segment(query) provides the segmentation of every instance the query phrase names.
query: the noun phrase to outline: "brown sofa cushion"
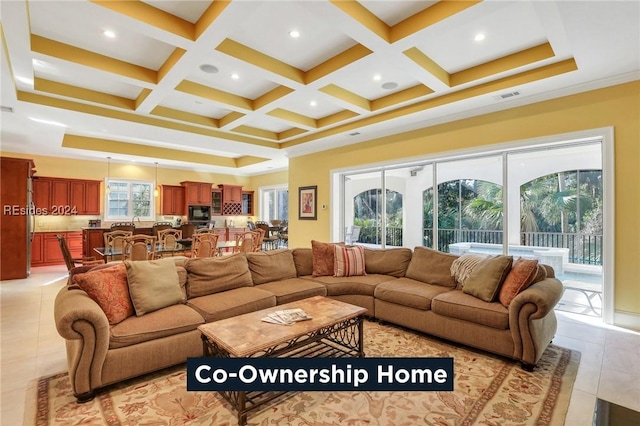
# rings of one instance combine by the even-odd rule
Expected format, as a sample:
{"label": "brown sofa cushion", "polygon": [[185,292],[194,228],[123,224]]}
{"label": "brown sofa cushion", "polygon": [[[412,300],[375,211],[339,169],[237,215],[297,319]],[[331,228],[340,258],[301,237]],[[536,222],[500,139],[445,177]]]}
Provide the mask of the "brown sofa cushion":
{"label": "brown sofa cushion", "polygon": [[496,302],[491,303],[483,301],[460,290],[456,290],[440,294],[433,298],[431,308],[434,313],[445,316],[471,322],[499,329],[507,329],[509,326],[509,316],[508,309]]}
{"label": "brown sofa cushion", "polygon": [[251,312],[276,306],[276,297],[274,294],[258,288],[252,287],[242,287],[223,292],[207,295],[187,300],[187,305],[194,309],[208,322],[216,321],[232,317]]}
{"label": "brown sofa cushion", "polygon": [[312,252],[311,248],[296,248],[292,250],[294,262],[298,277],[303,276],[308,276],[312,275],[313,271],[313,261]]}
{"label": "brown sofa cushion", "polygon": [[265,252],[252,252],[246,253],[249,267],[254,285],[292,278],[296,278],[297,274],[292,253],[287,249],[275,250]]}
{"label": "brown sofa cushion", "polygon": [[451,265],[459,256],[423,247],[417,246],[414,250],[411,261],[407,269],[405,276],[412,279],[426,283],[438,285],[450,288],[456,288],[456,282],[451,273]]}
{"label": "brown sofa cushion", "polygon": [[345,277],[330,277],[326,276],[313,278],[313,281],[321,283],[327,288],[327,295],[331,296],[342,295],[364,295],[373,296],[377,285],[386,281],[395,280],[395,278],[389,276],[376,274],[370,274],[372,275]]}
{"label": "brown sofa cushion", "polygon": [[187,292],[188,298],[192,298],[220,292],[242,287],[249,287],[253,285],[251,273],[248,266],[247,258],[241,254],[211,258],[199,258],[191,259],[185,262],[185,266],[188,276]]}
{"label": "brown sofa cushion", "polygon": [[473,271],[466,281],[462,291],[490,303],[496,299],[501,285],[510,271],[513,261],[513,256],[498,255],[496,256],[491,256],[481,262]]}
{"label": "brown sofa cushion", "polygon": [[155,261],[125,261],[129,290],[135,311],[137,316],[141,316],[147,313],[155,311],[166,307],[184,302],[185,300],[183,292],[180,286],[178,273],[174,264],[169,262]]}
{"label": "brown sofa cushion", "polygon": [[204,323],[204,318],[193,309],[183,304],[179,304],[164,308],[160,310],[152,312],[140,317],[133,316],[112,327],[110,332],[111,334],[109,345],[110,349],[119,348],[176,334],[194,330],[200,325]]}
{"label": "brown sofa cushion", "polygon": [[386,281],[376,286],[374,295],[377,299],[422,310],[427,310],[431,309],[432,299],[442,293],[448,292],[452,290],[440,285],[433,285],[407,278],[401,278],[390,281]]}
{"label": "brown sofa cushion", "polygon": [[279,281],[270,282],[256,286],[256,288],[268,291],[276,296],[276,301],[278,305],[315,296],[327,296],[327,290],[325,286],[310,280],[298,278],[292,278]]}
{"label": "brown sofa cushion", "polygon": [[404,277],[412,257],[412,250],[408,248],[376,249],[365,248],[365,265],[367,274],[378,274],[389,275],[397,278]]}
{"label": "brown sofa cushion", "polygon": [[511,269],[500,289],[498,299],[503,306],[508,307],[515,296],[530,285],[536,277],[538,273],[538,260],[534,259],[530,260],[518,258],[513,264]]}

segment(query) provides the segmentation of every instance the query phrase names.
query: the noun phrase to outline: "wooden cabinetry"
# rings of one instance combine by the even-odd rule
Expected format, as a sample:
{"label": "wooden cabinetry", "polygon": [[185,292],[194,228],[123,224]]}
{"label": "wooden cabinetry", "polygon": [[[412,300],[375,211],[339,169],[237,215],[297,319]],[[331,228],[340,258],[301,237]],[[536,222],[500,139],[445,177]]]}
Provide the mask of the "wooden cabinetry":
{"label": "wooden cabinetry", "polygon": [[100,181],[73,179],[39,177],[33,181],[34,201],[38,214],[61,215],[100,215]]}
{"label": "wooden cabinetry", "polygon": [[185,209],[185,187],[181,186],[177,186],[163,185],[161,193],[161,215],[182,215],[186,214]]}
{"label": "wooden cabinetry", "polygon": [[86,257],[94,257],[98,258],[98,254],[93,250],[98,247],[104,247],[104,234],[105,230],[97,228],[95,229],[83,229],[82,234],[82,254]]}
{"label": "wooden cabinetry", "polygon": [[[27,278],[28,268],[28,254],[29,246],[28,242],[29,216],[23,212],[13,213],[13,207],[20,209],[27,209],[29,200],[28,195],[28,183],[33,173],[33,160],[4,157],[0,157],[0,200],[3,207],[3,213],[1,221],[2,228],[0,234],[0,280]],[[10,213],[5,210],[11,208]]]}
{"label": "wooden cabinetry", "polygon": [[71,231],[67,232],[44,232],[35,234],[31,247],[31,266],[42,266],[64,264],[64,259],[58,242],[57,235],[61,235],[65,238],[72,257],[77,258],[82,257],[83,238],[81,231]]}
{"label": "wooden cabinetry", "polygon": [[222,191],[222,215],[242,215],[242,187],[238,185],[231,185],[224,184],[218,186]]}
{"label": "wooden cabinetry", "polygon": [[33,239],[31,243],[31,265],[33,266],[41,264],[44,260],[43,253],[43,234],[39,233],[35,233],[33,236]]}
{"label": "wooden cabinetry", "polygon": [[180,183],[185,189],[185,206],[194,205],[202,205],[211,206],[211,184],[209,183],[197,182],[186,181]]}
{"label": "wooden cabinetry", "polygon": [[250,216],[254,215],[254,191],[242,191],[242,215],[246,215]]}
{"label": "wooden cabinetry", "polygon": [[212,189],[212,195],[211,214],[214,215],[222,215],[222,190],[218,189]]}

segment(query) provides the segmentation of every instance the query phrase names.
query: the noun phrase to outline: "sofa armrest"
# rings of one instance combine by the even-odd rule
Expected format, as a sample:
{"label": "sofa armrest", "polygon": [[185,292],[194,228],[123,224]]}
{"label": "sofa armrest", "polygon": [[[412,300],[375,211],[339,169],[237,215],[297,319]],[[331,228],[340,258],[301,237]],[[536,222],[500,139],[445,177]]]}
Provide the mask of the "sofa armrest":
{"label": "sofa armrest", "polygon": [[102,368],[108,351],[110,330],[107,317],[98,304],[94,301],[81,289],[71,289],[64,287],[59,292],[54,303],[54,318],[58,333],[66,340],[67,360],[70,379],[75,396],[79,399],[88,399],[92,396],[93,390],[101,385]]}
{"label": "sofa armrest", "polygon": [[563,284],[555,278],[548,278],[530,286],[515,297],[509,306],[509,324],[514,342],[515,357],[520,359],[523,363],[533,365],[537,362],[555,334],[557,327],[557,322],[553,310],[563,294]]}

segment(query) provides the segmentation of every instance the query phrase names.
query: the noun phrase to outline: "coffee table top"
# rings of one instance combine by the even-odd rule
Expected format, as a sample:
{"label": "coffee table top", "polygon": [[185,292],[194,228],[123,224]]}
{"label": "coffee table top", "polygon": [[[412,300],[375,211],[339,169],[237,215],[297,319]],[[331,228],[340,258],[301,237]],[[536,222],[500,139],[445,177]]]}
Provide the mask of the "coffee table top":
{"label": "coffee table top", "polygon": [[[313,297],[230,318],[202,325],[198,328],[204,335],[235,357],[245,357],[265,349],[290,341],[296,337],[302,336],[325,327],[365,314],[367,309],[336,300],[320,296]],[[309,314],[313,319],[298,322],[293,325],[283,325],[268,323],[260,319],[271,313],[279,310],[300,308]]]}

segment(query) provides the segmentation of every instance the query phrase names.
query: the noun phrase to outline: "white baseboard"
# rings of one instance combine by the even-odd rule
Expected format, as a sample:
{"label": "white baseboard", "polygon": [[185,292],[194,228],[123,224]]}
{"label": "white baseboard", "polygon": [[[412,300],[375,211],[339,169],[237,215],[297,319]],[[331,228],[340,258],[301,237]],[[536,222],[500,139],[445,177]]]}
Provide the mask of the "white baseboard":
{"label": "white baseboard", "polygon": [[640,314],[631,313],[627,312],[619,311],[614,311],[614,325],[622,327],[640,331]]}

